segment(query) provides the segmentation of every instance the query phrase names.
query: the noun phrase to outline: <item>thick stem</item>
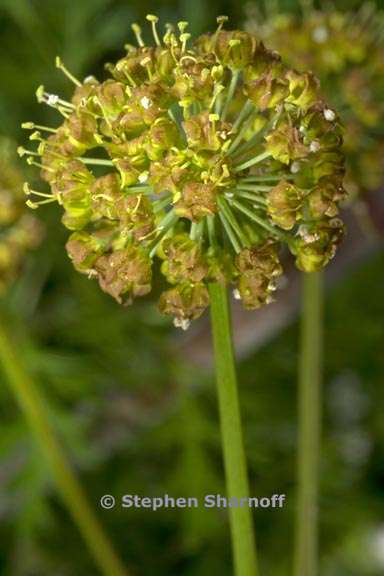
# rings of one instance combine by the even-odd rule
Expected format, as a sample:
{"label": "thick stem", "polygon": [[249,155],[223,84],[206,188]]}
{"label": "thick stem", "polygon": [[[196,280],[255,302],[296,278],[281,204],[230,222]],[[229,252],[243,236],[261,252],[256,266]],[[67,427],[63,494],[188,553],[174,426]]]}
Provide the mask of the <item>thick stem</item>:
{"label": "thick stem", "polygon": [[127,573],[114,551],[89,503],[83,490],[72,470],[50,424],[47,408],[35,383],[25,371],[20,361],[20,354],[12,344],[3,326],[0,325],[0,363],[5,375],[23,413],[49,466],[51,472],[63,501],[78,527],[101,573],[106,576],[127,576]]}
{"label": "thick stem", "polygon": [[298,441],[298,484],[295,559],[295,576],[318,576],[318,506],[320,445],[321,423],[321,385],[322,375],[321,371],[322,351],[322,272],[302,274],[302,312],[300,346],[300,359],[298,411],[299,430]]}
{"label": "thick stem", "polygon": [[[243,439],[232,338],[230,316],[226,288],[217,283],[210,284],[211,318],[215,358],[217,384],[226,480],[228,497],[245,498],[249,497],[249,487],[247,475],[247,469]],[[235,576],[254,576],[258,575],[253,524],[250,507],[229,508],[233,554],[234,554]]]}

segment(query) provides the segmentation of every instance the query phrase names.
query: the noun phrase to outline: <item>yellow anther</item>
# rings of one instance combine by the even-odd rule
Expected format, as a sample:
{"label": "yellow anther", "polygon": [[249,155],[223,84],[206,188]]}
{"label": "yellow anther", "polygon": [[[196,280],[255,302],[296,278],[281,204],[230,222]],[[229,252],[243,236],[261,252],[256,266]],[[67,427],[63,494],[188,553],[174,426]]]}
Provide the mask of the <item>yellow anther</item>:
{"label": "yellow anther", "polygon": [[44,99],[45,89],[43,85],[40,85],[37,89],[35,93],[37,100],[40,103],[44,102]]}
{"label": "yellow anther", "polygon": [[18,146],[17,149],[17,155],[18,153],[19,157],[23,157],[24,155],[28,153],[26,149],[22,146]]}
{"label": "yellow anther", "polygon": [[56,56],[55,61],[55,65],[57,68],[62,70],[62,71],[67,77],[70,80],[77,86],[79,87],[82,85],[80,81],[71,73],[67,69],[59,56]]}
{"label": "yellow anther", "polygon": [[28,196],[29,195],[32,193],[29,185],[28,182],[25,182],[23,185],[23,190],[24,194]]}
{"label": "yellow anther", "polygon": [[146,66],[151,62],[151,58],[148,56],[146,57],[140,61],[140,65],[145,66]]}
{"label": "yellow anther", "polygon": [[179,30],[182,34],[185,31],[189,24],[187,21],[181,21],[177,23]]}
{"label": "yellow anther", "polygon": [[36,209],[38,208],[38,204],[34,202],[29,199],[26,201],[26,205],[30,208],[32,209]]}

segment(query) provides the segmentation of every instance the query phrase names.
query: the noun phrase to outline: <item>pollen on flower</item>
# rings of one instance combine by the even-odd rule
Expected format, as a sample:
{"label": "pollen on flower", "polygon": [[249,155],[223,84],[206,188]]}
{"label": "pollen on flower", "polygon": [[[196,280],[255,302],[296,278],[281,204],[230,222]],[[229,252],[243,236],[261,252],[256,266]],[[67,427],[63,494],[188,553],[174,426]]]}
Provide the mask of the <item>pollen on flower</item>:
{"label": "pollen on flower", "polygon": [[180,328],[185,331],[190,327],[190,320],[183,318],[178,318],[176,317],[173,322],[174,326]]}
{"label": "pollen on flower", "polygon": [[147,110],[152,106],[152,102],[148,97],[144,96],[145,97],[141,98],[140,102],[142,106],[145,110]]}
{"label": "pollen on flower", "polygon": [[[57,201],[63,209],[62,222],[71,232],[66,248],[76,270],[98,280],[101,289],[122,304],[129,304],[136,298],[145,296],[151,291],[153,262],[168,284],[159,298],[159,311],[174,318],[174,325],[185,330],[209,305],[208,283],[219,282],[232,286],[234,297],[250,310],[269,304],[282,271],[278,252],[285,243],[295,256],[298,267],[309,270],[320,268],[333,256],[343,228],[333,222],[343,190],[340,182],[343,166],[341,127],[335,112],[332,124],[324,121],[328,107],[320,96],[318,84],[312,74],[295,72],[283,63],[277,53],[268,51],[257,36],[238,30],[224,30],[227,17],[219,17],[217,29],[194,40],[185,31],[189,23],[182,21],[175,28],[167,26],[162,37],[156,15],[147,15],[154,41],[146,46],[139,25],[131,25],[138,46],[126,45],[126,52],[117,63],[107,65],[109,76],[101,82],[89,75],[82,83],[57,59],[56,64],[74,86],[70,99],[49,95],[42,86],[37,91],[38,101],[54,107],[63,120],[57,129],[26,123],[24,127],[35,131],[30,139],[37,142],[37,150],[19,149],[28,162],[37,166],[50,191],[42,192],[25,187],[29,207]],[[297,231],[302,224],[308,226],[309,245]]]}
{"label": "pollen on flower", "polygon": [[310,147],[310,151],[314,153],[319,151],[321,146],[320,147],[320,143],[317,141],[315,140],[311,142]]}
{"label": "pollen on flower", "polygon": [[324,110],[324,116],[326,120],[332,122],[335,120],[336,116],[335,112],[332,110],[327,108],[325,109]]}
{"label": "pollen on flower", "polygon": [[233,289],[232,293],[235,300],[241,300],[241,296],[240,292],[238,288],[234,288],[236,289]]}
{"label": "pollen on flower", "polygon": [[54,94],[48,94],[46,97],[46,103],[50,106],[55,107],[59,100],[59,96]]}

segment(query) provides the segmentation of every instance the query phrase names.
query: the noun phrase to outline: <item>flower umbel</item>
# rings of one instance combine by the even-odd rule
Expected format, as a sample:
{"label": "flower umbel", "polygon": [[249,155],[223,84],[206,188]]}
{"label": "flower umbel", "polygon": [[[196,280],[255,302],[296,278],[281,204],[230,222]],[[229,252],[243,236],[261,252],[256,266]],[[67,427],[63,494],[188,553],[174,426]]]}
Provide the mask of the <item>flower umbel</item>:
{"label": "flower umbel", "polygon": [[236,295],[247,308],[257,308],[271,300],[276,278],[282,271],[277,252],[284,242],[295,255],[298,266],[305,270],[319,269],[331,259],[344,229],[337,215],[337,203],[342,197],[343,158],[341,153],[342,131],[337,115],[319,97],[317,80],[310,74],[300,74],[288,68],[251,33],[222,30],[227,18],[219,17],[217,30],[192,42],[184,21],[175,28],[169,25],[160,39],[156,17],[149,15],[155,46],[144,46],[139,25],[132,25],[138,46],[127,46],[127,54],[115,64],[106,65],[111,77],[101,83],[91,76],[82,82],[73,77],[58,58],[56,64],[76,86],[70,101],[48,93],[41,86],[36,93],[39,100],[55,108],[63,120],[56,129],[27,123],[23,126],[32,130],[31,139],[38,142],[37,151],[20,150],[30,164],[37,165],[51,192],[46,194],[29,190],[29,207],[56,201],[64,208],[63,224],[73,232],[66,247],[76,269],[98,279],[102,289],[124,304],[151,291],[153,259],[162,261],[160,269],[170,286],[160,297],[160,310],[175,317],[175,325],[186,328],[191,320],[200,316],[209,303],[207,282],[233,283]]}
{"label": "flower umbel", "polygon": [[[384,80],[383,37],[384,25],[384,13],[376,9],[373,2],[361,2],[358,11],[343,12],[330,5],[319,10],[307,7],[303,12],[287,13],[280,9],[263,20],[251,12],[246,26],[251,32],[256,31],[265,42],[279,51],[286,62],[298,68],[311,70],[320,78],[322,90],[326,96],[339,109],[346,127],[345,150],[348,161],[345,182],[346,188],[351,195],[366,190],[375,190],[382,184],[384,173],[382,159],[384,144]],[[326,114],[332,120],[333,110]]]}
{"label": "flower umbel", "polygon": [[2,295],[17,277],[27,253],[39,245],[42,234],[42,228],[37,219],[26,211],[24,200],[22,175],[16,166],[13,147],[8,140],[0,138],[0,295]]}

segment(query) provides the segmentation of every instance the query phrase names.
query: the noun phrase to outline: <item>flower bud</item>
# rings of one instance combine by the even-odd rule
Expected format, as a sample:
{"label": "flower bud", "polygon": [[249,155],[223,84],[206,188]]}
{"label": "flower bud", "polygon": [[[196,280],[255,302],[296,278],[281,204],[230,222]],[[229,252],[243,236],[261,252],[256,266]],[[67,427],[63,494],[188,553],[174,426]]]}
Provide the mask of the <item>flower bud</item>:
{"label": "flower bud", "polygon": [[163,158],[168,150],[173,146],[177,145],[180,141],[180,133],[172,119],[160,118],[150,127],[148,137],[144,145],[145,150],[150,160],[159,160]]}
{"label": "flower bud", "polygon": [[72,147],[71,151],[75,151],[76,153],[81,155],[87,150],[97,145],[94,136],[97,131],[97,124],[95,118],[90,114],[83,112],[75,112],[69,116],[63,126],[63,131],[70,144]]}
{"label": "flower bud", "polygon": [[308,200],[309,211],[311,216],[315,218],[321,218],[324,216],[333,217],[338,214],[338,203],[343,200],[346,194],[340,179],[336,179],[333,177],[324,177],[319,180],[317,185],[310,194]]}
{"label": "flower bud", "polygon": [[142,240],[152,233],[155,227],[154,216],[151,202],[148,197],[141,195],[121,194],[116,203],[116,211],[120,216],[120,223],[122,231],[127,231],[132,233],[134,240],[138,241]]}
{"label": "flower bud", "polygon": [[65,167],[67,162],[71,159],[70,155],[74,151],[73,146],[69,144],[63,129],[59,130],[55,133],[48,137],[43,146],[41,157],[42,168],[40,175],[42,179],[50,183],[54,182],[57,172],[61,170]]}
{"label": "flower bud", "polygon": [[267,276],[264,275],[259,272],[248,271],[240,274],[238,282],[238,287],[239,293],[243,306],[248,309],[257,309],[259,308],[268,302],[270,281]]}
{"label": "flower bud", "polygon": [[205,258],[203,256],[202,251],[198,243],[185,234],[180,234],[167,239],[163,243],[163,252],[166,258],[161,267],[161,271],[171,284],[177,284],[188,281],[194,283],[202,281],[207,274],[208,268]]}
{"label": "flower bud", "polygon": [[63,206],[66,212],[63,222],[67,228],[73,230],[80,229],[91,219],[92,213],[90,187],[94,180],[94,176],[90,173],[82,162],[76,160],[72,160],[57,174],[55,182],[52,185],[52,191],[54,195]]}
{"label": "flower bud", "polygon": [[266,136],[266,150],[269,151],[273,158],[285,164],[288,164],[292,161],[304,158],[308,155],[309,150],[303,143],[299,129],[282,122],[276,129]]}
{"label": "flower bud", "polygon": [[157,49],[156,53],[155,64],[154,62],[156,72],[160,79],[167,81],[171,80],[174,68],[175,62],[171,50],[162,48],[161,49]]}
{"label": "flower bud", "polygon": [[299,108],[303,110],[306,110],[316,103],[318,98],[319,81],[310,73],[301,74],[293,70],[288,70],[285,77],[289,84],[289,94],[287,101],[292,103]]}
{"label": "flower bud", "polygon": [[300,210],[302,206],[303,198],[303,192],[296,186],[290,182],[283,180],[268,192],[267,201],[268,212],[275,223],[282,228],[286,230],[292,229],[296,222],[301,216]]}
{"label": "flower bud", "polygon": [[96,95],[94,98],[95,103],[99,106],[101,112],[107,121],[112,121],[120,114],[122,107],[128,103],[129,99],[126,89],[123,83],[120,83],[113,80],[106,80],[96,88]]}
{"label": "flower bud", "polygon": [[100,85],[96,78],[90,76],[84,80],[84,81],[80,86],[76,86],[74,92],[72,96],[71,101],[76,107],[86,108],[92,110],[94,107],[93,98],[96,94],[96,88]]}
{"label": "flower bud", "polygon": [[272,242],[264,242],[266,243],[250,248],[244,249],[236,256],[236,267],[241,272],[259,272],[271,278],[281,275],[282,269],[277,252],[277,244]]}
{"label": "flower bud", "polygon": [[96,261],[101,255],[105,248],[105,243],[94,234],[90,234],[84,231],[72,233],[66,244],[66,248],[68,255],[77,271],[88,274],[94,272],[94,265]]}
{"label": "flower bud", "polygon": [[344,226],[340,219],[336,218],[332,218],[323,220],[320,225],[306,224],[299,228],[299,237],[293,246],[293,251],[296,255],[296,264],[299,269],[308,272],[313,272],[318,271],[325,267],[335,254],[337,246],[344,236]]}
{"label": "flower bud", "polygon": [[90,187],[90,192],[92,205],[92,209],[97,213],[99,217],[115,220],[118,218],[118,212],[116,204],[122,196],[121,181],[117,173],[109,173],[94,180]]}
{"label": "flower bud", "polygon": [[216,152],[220,150],[225,142],[232,127],[227,123],[222,122],[214,117],[208,112],[202,112],[183,122],[184,129],[188,142],[191,147],[201,151],[207,150]]}
{"label": "flower bud", "polygon": [[217,213],[217,204],[216,200],[217,190],[214,184],[207,184],[195,182],[188,182],[182,189],[181,199],[176,203],[176,211],[179,215],[194,221],[198,221],[208,215]]}
{"label": "flower bud", "polygon": [[274,78],[271,72],[267,72],[259,78],[250,82],[245,86],[244,90],[252,102],[262,111],[263,111],[269,108],[274,108],[288,96],[289,92],[287,83],[281,78]]}
{"label": "flower bud", "polygon": [[213,78],[209,73],[209,69],[202,63],[197,62],[194,58],[188,58],[180,64],[180,71],[177,75],[173,87],[173,94],[186,106],[196,102],[204,102],[211,99],[215,83]]}
{"label": "flower bud", "polygon": [[130,245],[124,249],[117,250],[111,253],[100,256],[96,261],[94,266],[98,276],[98,279],[101,289],[109,294],[119,303],[123,303],[128,304],[132,302],[133,298],[146,295],[150,292],[152,275],[151,268],[151,262],[147,253],[142,249],[134,245]]}
{"label": "flower bud", "polygon": [[244,306],[248,309],[256,309],[265,304],[269,303],[272,299],[271,293],[275,290],[275,278],[283,272],[277,254],[276,245],[268,242],[260,246],[255,246],[250,249],[245,249],[240,252],[236,259],[236,266],[239,274],[238,285],[239,295]]}
{"label": "flower bud", "polygon": [[155,193],[160,193],[166,191],[172,192],[176,195],[188,177],[188,172],[181,166],[185,160],[184,155],[179,155],[169,151],[162,162],[152,162],[149,171],[149,183],[153,186]]}
{"label": "flower bud", "polygon": [[203,283],[193,284],[186,283],[180,284],[162,293],[159,302],[159,308],[161,313],[175,317],[176,321],[180,325],[182,320],[193,320],[199,318],[209,304],[209,295],[207,289]]}

